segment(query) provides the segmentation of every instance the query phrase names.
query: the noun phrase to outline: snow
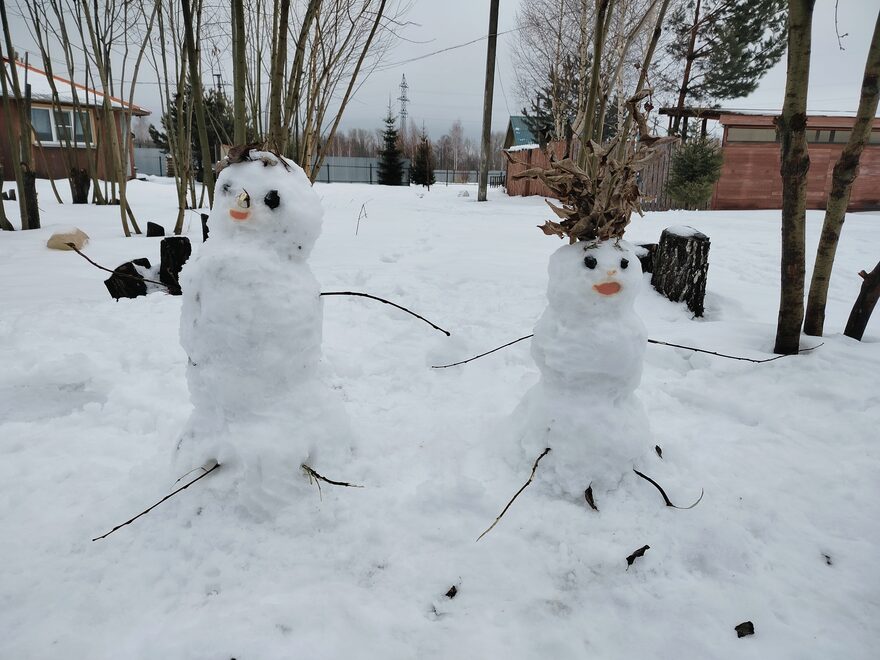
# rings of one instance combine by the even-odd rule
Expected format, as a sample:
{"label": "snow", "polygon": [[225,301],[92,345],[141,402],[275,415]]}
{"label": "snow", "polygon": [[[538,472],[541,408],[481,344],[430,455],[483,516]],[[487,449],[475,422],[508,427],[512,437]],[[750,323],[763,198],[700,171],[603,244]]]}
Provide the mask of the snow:
{"label": "snow", "polygon": [[701,235],[701,232],[692,227],[684,225],[679,225],[670,227],[665,230],[671,234],[684,238],[697,237]]}
{"label": "snow", "polygon": [[[880,400],[877,393],[880,324],[870,323],[863,343],[839,335],[861,282],[858,271],[876,264],[880,217],[869,213],[848,215],[831,284],[825,339],[803,338],[816,351],[757,365],[648,344],[638,396],[664,458],[650,452],[633,464],[662,485],[675,505],[687,506],[705,491],[701,504],[686,511],[665,507],[657,490],[633,474],[622,475],[619,487],[595,498],[599,512],[533,482],[481,542],[474,542],[527,479],[536,456],[526,456],[510,432],[511,413],[540,378],[527,340],[461,367],[433,371],[428,366],[460,360],[529,333],[547,305],[548,259],[562,245],[534,228],[548,216],[543,199],[508,198],[493,189],[486,204],[455,196],[460,186],[435,186],[421,198],[411,189],[347,184],[317,185],[325,212],[323,231],[308,262],[323,290],[360,290],[397,301],[454,332],[448,338],[391,307],[367,300],[338,297],[324,299],[322,379],[344,407],[356,451],[348,462],[320,473],[365,488],[313,487],[293,468],[289,498],[263,517],[243,514],[222,476],[224,467],[102,541],[90,542],[174,489],[173,449],[192,411],[178,334],[182,299],[161,294],[114,302],[103,287],[104,275],[74,253],[48,250],[44,242],[58,226],[78,225],[92,237],[85,253],[108,267],[142,255],[158,262],[158,239],[122,238],[117,207],[58,206],[43,181],[38,182],[44,229],[0,234],[0,582],[0,658],[511,658],[874,658],[880,637],[880,572],[874,560],[880,541]],[[771,355],[779,292],[779,212],[676,212],[636,217],[626,232],[629,242],[656,242],[664,227],[686,223],[712,238],[705,317],[699,320],[644,286],[634,304],[651,338],[752,357]],[[129,187],[137,219],[171,225],[177,212],[173,186],[134,180]],[[246,432],[255,445],[279,432],[267,418]],[[816,246],[823,213],[807,212],[809,253]],[[201,252],[200,227],[198,212],[188,212],[187,233]],[[754,621],[756,635],[738,640],[734,625]],[[625,558],[646,543],[650,548],[627,569]],[[370,216],[354,231],[364,201]],[[4,203],[16,223],[17,204]]]}
{"label": "snow", "polygon": [[530,143],[526,144],[518,145],[513,145],[504,150],[510,152],[516,152],[520,151],[536,149],[540,147],[540,145],[536,143]]}

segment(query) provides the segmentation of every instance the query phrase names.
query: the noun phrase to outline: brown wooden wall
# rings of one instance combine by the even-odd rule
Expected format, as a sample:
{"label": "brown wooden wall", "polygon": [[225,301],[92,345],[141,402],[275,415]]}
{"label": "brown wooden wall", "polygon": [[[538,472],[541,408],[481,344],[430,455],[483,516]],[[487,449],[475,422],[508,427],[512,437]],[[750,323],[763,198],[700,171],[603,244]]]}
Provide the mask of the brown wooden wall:
{"label": "brown wooden wall", "polygon": [[[549,158],[543,150],[535,149],[515,151],[508,154],[514,159],[512,163],[508,158],[506,178],[507,194],[513,196],[527,196],[538,195],[548,197],[556,197],[540,180],[526,178],[518,179],[514,176],[532,167],[539,167],[548,168],[550,163]],[[565,143],[553,143],[552,148],[555,158],[563,158]]]}
{"label": "brown wooden wall", "polygon": [[[782,201],[782,184],[780,172],[780,147],[778,143],[728,143],[723,146],[724,161],[721,176],[716,186],[711,205],[712,209],[780,209]],[[809,144],[810,166],[807,187],[807,207],[811,209],[823,209],[830,189],[833,168],[845,144]],[[865,210],[880,209],[880,145],[866,145],[861,158],[859,174],[854,184],[849,205],[849,210]]]}
{"label": "brown wooden wall", "polygon": [[[60,179],[67,178],[68,174],[64,162],[65,155],[62,146],[40,146],[33,144],[32,149],[35,170],[38,178],[47,178]],[[6,123],[11,122],[14,136],[20,135],[20,124],[15,102],[11,100],[12,116],[7,117],[5,112],[0,112],[0,163],[3,167],[3,178],[8,181],[14,179],[14,171],[12,165],[13,152],[17,149],[17,144],[8,144]],[[100,117],[91,111],[95,131],[98,178],[108,179],[107,155],[103,145],[110,145],[109,131]],[[70,150],[76,166],[87,168],[86,148],[77,148]],[[129,156],[129,177],[135,177],[133,145],[130,143]],[[119,113],[114,113],[116,133],[122,140],[122,119]]]}

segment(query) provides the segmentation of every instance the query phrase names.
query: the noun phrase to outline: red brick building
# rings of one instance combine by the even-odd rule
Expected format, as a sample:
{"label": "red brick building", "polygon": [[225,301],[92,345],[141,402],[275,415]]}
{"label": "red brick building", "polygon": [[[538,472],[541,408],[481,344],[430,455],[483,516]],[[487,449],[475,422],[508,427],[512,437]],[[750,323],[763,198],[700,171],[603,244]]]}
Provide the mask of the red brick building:
{"label": "red brick building", "polygon": [[[98,178],[107,178],[111,123],[105,120],[101,108],[105,96],[100,92],[57,76],[51,76],[58,95],[58,104],[53,104],[52,85],[47,74],[35,67],[17,61],[15,66],[23,95],[27,83],[31,89],[31,107],[30,114],[33,131],[32,152],[35,172],[39,178],[66,178],[68,174],[65,165],[65,146],[70,145],[67,156],[76,167],[87,167],[87,150],[91,150],[96,158]],[[17,144],[10,144],[7,139],[7,123],[11,122],[13,135],[19,135],[21,131],[16,99],[10,97],[11,113],[0,112],[0,161],[6,181],[14,178],[12,160]],[[149,115],[149,111],[110,96],[113,113],[113,128],[122,141],[125,115],[138,116]],[[134,176],[134,153],[131,135],[127,134],[130,175]],[[10,75],[9,60],[3,57],[4,74]]]}

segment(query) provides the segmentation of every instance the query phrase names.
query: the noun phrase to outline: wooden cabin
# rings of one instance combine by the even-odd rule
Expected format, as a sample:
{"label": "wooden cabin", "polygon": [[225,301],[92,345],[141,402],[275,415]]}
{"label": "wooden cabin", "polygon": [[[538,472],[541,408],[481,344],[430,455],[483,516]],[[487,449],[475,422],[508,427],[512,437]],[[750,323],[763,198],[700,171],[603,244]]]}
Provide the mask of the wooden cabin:
{"label": "wooden cabin", "polygon": [[[68,174],[66,160],[73,166],[87,168],[87,150],[91,150],[96,158],[98,178],[109,179],[110,122],[106,121],[102,109],[104,95],[98,91],[55,75],[51,76],[38,68],[16,61],[15,66],[22,94],[25,94],[26,85],[30,85],[30,118],[33,132],[32,151],[35,173],[40,178],[66,178]],[[11,123],[13,135],[19,135],[21,131],[17,101],[12,95],[11,85],[7,83],[11,113],[0,112],[0,162],[3,166],[3,177],[7,180],[15,179],[11,160],[18,145],[7,140],[7,124]],[[149,111],[110,96],[113,118],[112,127],[122,141],[125,115],[147,116]],[[133,140],[130,133],[124,137],[129,141],[129,168],[131,177],[135,176]],[[11,80],[9,59],[3,58],[4,74]],[[57,103],[53,101],[53,84],[58,96]]]}

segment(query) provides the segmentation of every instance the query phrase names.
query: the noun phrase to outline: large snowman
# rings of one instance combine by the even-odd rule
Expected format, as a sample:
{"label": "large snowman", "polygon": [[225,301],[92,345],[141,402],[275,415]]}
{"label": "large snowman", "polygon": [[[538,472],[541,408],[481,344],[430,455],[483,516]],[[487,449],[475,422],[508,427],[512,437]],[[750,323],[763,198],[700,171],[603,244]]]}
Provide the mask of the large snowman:
{"label": "large snowman", "polygon": [[293,490],[308,485],[300,466],[307,463],[319,471],[328,464],[332,473],[349,455],[349,434],[345,413],[321,382],[322,304],[318,284],[306,261],[321,231],[322,210],[319,200],[302,168],[273,153],[242,148],[231,153],[217,179],[215,203],[209,219],[211,237],[183,271],[180,339],[189,358],[187,376],[193,411],[175,450],[175,469],[181,472],[220,463],[215,490],[239,499],[236,503],[257,514],[269,511],[292,496]]}
{"label": "large snowman", "polygon": [[583,499],[586,488],[591,485],[594,492],[612,491],[631,470],[636,459],[651,447],[649,428],[645,412],[635,392],[640,382],[647,337],[644,325],[634,310],[634,301],[643,281],[640,263],[631,246],[621,239],[576,241],[557,250],[549,260],[548,305],[535,328],[531,351],[540,372],[540,381],[526,394],[513,418],[522,433],[519,443],[532,461],[546,448],[551,449],[537,470],[538,479],[557,494]]}

